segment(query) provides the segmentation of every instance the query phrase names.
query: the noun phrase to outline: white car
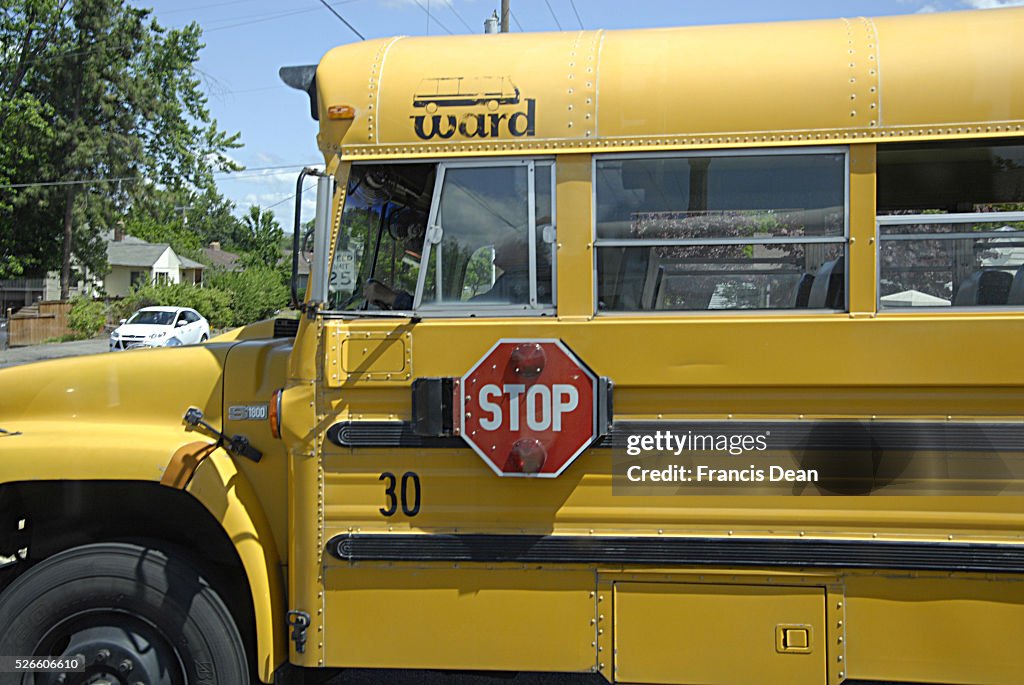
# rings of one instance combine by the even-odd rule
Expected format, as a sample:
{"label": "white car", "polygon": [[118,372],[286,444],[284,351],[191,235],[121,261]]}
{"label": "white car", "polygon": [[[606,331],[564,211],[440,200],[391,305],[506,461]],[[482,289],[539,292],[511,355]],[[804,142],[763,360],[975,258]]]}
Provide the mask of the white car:
{"label": "white car", "polygon": [[177,307],[147,307],[139,310],[110,334],[110,351],[147,347],[170,347],[204,342],[210,338],[210,329],[208,321],[193,309]]}

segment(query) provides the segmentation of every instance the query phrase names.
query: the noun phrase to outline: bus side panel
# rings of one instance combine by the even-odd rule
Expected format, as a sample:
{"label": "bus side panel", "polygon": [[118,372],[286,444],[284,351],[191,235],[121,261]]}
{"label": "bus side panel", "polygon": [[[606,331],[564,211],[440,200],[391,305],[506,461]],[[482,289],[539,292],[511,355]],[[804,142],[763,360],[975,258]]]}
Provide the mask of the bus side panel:
{"label": "bus side panel", "polygon": [[614,585],[615,682],[720,685],[732,683],[760,683],[764,685],[820,685],[826,682],[825,588],[817,587],[620,582]]}
{"label": "bus side panel", "polygon": [[331,666],[356,667],[537,671],[595,671],[596,575],[591,571],[568,571],[527,568],[492,567],[458,568],[458,564],[445,567],[397,567],[372,564],[328,565],[325,571],[325,613],[329,618],[325,633],[325,657]]}
{"label": "bus side panel", "polygon": [[854,575],[846,580],[848,676],[852,679],[955,683],[985,683],[993,685],[1016,685],[1021,682],[1020,640],[1024,632],[1024,583],[1019,579],[975,578],[971,579],[927,578],[906,574],[899,577]]}

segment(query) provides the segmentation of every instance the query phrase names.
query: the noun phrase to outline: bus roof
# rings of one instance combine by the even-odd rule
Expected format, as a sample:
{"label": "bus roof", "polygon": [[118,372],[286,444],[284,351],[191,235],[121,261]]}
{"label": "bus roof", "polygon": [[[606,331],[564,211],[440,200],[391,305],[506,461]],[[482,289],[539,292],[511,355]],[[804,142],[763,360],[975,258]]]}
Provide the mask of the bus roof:
{"label": "bus roof", "polygon": [[[378,39],[337,47],[323,58],[315,75],[322,149],[328,156],[343,149],[347,158],[400,158],[487,154],[758,146],[1023,135],[1024,112],[1024,8],[886,17],[661,29]],[[351,107],[349,119],[331,118],[329,108]]]}

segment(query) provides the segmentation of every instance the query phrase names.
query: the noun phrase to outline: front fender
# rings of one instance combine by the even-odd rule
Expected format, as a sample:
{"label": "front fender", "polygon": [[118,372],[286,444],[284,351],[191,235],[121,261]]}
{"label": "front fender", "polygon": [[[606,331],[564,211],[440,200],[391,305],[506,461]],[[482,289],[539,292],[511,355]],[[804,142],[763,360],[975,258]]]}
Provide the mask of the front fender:
{"label": "front fender", "polygon": [[[0,369],[0,427],[7,432],[0,434],[0,484],[39,481],[162,481],[177,451],[202,436],[184,431],[182,416],[191,405],[200,408],[214,427],[222,425],[223,373],[227,354],[235,342],[200,346],[110,353]],[[282,565],[264,509],[250,483],[227,454],[217,448],[196,467],[192,477],[176,481],[213,516],[235,548],[247,577],[255,614],[259,678],[272,682],[274,668],[287,657],[284,622],[285,604]]]}
{"label": "front fender", "polygon": [[255,492],[245,475],[239,470],[231,458],[218,449],[212,455],[201,462],[186,490],[193,496],[214,516],[229,537],[245,569],[252,597],[257,640],[257,658],[258,676],[265,682],[272,682],[274,669],[287,658],[288,651],[285,636],[284,620],[286,609],[283,568],[269,523]]}
{"label": "front fender", "polygon": [[[283,570],[271,528],[255,491],[229,455],[219,448],[201,451],[204,455],[183,490],[197,500],[216,521],[233,547],[244,569],[253,607],[256,642],[257,675],[265,682],[272,682],[274,671],[288,656],[284,622],[286,610]],[[52,435],[26,424],[26,434],[0,437],[0,484],[21,482],[101,480],[108,481],[159,481],[188,438],[181,429],[165,435],[149,430],[138,434],[119,426],[116,433],[125,439],[124,448],[111,444],[112,427],[86,426],[77,434],[75,444],[60,448]]]}

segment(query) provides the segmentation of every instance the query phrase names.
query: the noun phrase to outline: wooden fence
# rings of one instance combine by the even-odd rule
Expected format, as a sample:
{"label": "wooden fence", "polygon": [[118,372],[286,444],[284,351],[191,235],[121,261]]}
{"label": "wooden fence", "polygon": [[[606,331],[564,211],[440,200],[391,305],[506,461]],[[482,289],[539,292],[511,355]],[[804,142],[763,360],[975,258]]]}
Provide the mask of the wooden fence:
{"label": "wooden fence", "polygon": [[47,340],[74,333],[68,326],[68,314],[72,305],[67,302],[53,301],[55,302],[41,302],[35,305],[24,307],[10,317],[8,327],[8,345],[12,347],[39,344]]}

